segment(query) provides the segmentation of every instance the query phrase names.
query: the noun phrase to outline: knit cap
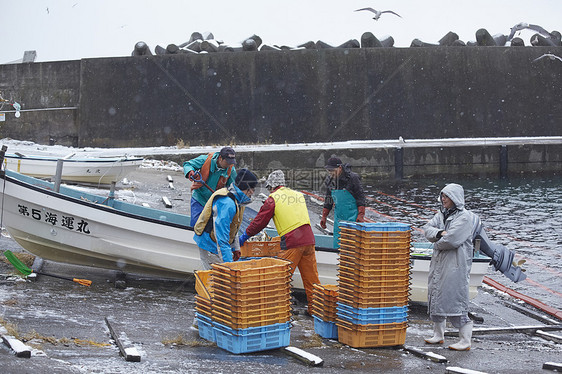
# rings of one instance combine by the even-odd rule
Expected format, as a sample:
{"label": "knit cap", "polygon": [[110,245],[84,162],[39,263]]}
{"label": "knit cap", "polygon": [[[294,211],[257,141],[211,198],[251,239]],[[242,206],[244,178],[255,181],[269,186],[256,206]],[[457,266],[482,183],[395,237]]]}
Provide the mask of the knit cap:
{"label": "knit cap", "polygon": [[283,171],[279,170],[276,170],[269,174],[267,181],[266,179],[265,187],[268,188],[275,188],[279,186],[284,186],[285,184],[285,179]]}
{"label": "knit cap", "polygon": [[237,174],[237,176],[235,180],[235,184],[239,189],[243,191],[247,190],[251,188],[255,188],[258,182],[258,181],[257,177],[249,170],[244,168],[240,170],[239,170]]}

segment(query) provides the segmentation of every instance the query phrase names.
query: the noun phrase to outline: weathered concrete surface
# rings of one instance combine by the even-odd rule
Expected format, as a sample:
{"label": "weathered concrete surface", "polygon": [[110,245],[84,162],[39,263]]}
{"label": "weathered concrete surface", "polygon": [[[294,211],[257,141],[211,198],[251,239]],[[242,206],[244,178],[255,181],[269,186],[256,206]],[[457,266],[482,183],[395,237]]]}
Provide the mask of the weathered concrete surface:
{"label": "weathered concrete surface", "polygon": [[78,114],[62,116],[58,111],[23,112],[19,119],[10,114],[2,125],[2,136],[47,144],[51,136],[58,144],[108,147],[174,145],[181,139],[191,145],[205,144],[334,141],[354,139],[396,139],[400,136],[411,138],[528,136],[558,135],[562,113],[562,88],[559,84],[562,66],[557,60],[543,59],[533,62],[535,58],[547,52],[560,54],[562,47],[469,47],[463,48],[432,47],[428,48],[341,48],[332,49],[128,57],[0,66],[0,90],[4,96],[20,102],[25,110],[79,106]]}
{"label": "weathered concrete surface", "polygon": [[[34,347],[31,359],[18,358],[4,346],[0,347],[0,366],[4,373],[32,372],[37,373],[162,373],[239,372],[252,373],[275,372],[308,373],[312,370],[324,373],[339,373],[344,370],[360,373],[384,372],[393,373],[411,372],[422,369],[433,372],[444,372],[447,366],[457,366],[492,373],[521,373],[538,372],[544,362],[556,361],[559,354],[559,344],[524,334],[499,334],[474,337],[471,352],[453,352],[442,346],[430,347],[424,345],[423,339],[431,330],[424,308],[412,306],[409,315],[409,324],[405,344],[445,356],[450,361],[443,365],[419,358],[400,349],[386,348],[355,349],[327,339],[319,339],[314,335],[313,319],[302,314],[302,305],[295,306],[301,313],[294,316],[294,326],[291,331],[291,344],[324,359],[324,368],[308,368],[299,361],[277,350],[240,355],[233,355],[199,338],[197,331],[190,328],[194,315],[194,287],[192,283],[172,282],[135,277],[130,277],[128,287],[123,290],[113,288],[112,273],[86,268],[60,265],[46,262],[46,270],[54,273],[79,276],[93,280],[93,285],[89,288],[71,282],[44,277],[35,282],[17,282],[12,278],[0,277],[0,308],[3,321],[15,325],[22,336],[35,337],[26,343]],[[503,306],[501,298],[483,289],[471,305],[471,310],[484,318],[484,324],[475,327],[507,327],[511,325],[540,325],[541,323]],[[104,317],[111,317],[117,329],[125,332],[130,342],[141,353],[141,363],[126,362],[115,345],[104,322]],[[7,274],[10,270],[7,264],[0,263],[0,274]],[[455,342],[458,338],[448,337],[445,344]]]}

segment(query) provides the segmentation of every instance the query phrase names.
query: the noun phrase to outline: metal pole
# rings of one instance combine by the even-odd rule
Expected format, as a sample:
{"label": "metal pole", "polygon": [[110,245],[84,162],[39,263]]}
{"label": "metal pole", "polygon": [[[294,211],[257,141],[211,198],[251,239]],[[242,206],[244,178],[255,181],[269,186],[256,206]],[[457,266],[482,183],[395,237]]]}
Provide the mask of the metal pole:
{"label": "metal pole", "polygon": [[58,159],[57,162],[55,178],[54,183],[54,191],[58,193],[60,191],[60,187],[62,176],[62,172],[64,160],[60,159]]}
{"label": "metal pole", "polygon": [[505,179],[507,178],[508,166],[508,162],[507,145],[501,145],[500,150],[500,177],[501,179]]}
{"label": "metal pole", "polygon": [[403,179],[403,148],[399,147],[398,147],[396,148],[395,149],[395,179],[399,180]]}

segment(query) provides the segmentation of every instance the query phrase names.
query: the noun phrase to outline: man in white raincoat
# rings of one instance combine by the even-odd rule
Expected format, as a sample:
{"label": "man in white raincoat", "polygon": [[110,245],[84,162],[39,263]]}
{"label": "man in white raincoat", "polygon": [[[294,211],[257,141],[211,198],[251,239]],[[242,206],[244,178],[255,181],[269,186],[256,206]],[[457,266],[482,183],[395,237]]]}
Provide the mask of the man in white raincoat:
{"label": "man in white raincoat", "polygon": [[443,344],[446,319],[450,321],[454,327],[459,328],[460,341],[448,347],[454,350],[469,350],[471,346],[471,340],[473,323],[468,316],[469,292],[469,278],[473,255],[472,230],[473,226],[472,213],[465,209],[464,191],[462,186],[457,184],[448,184],[442,189],[438,200],[442,205],[439,212],[423,227],[425,236],[434,246],[429,272],[428,285],[428,311],[431,319],[434,323],[434,336],[425,340],[428,344]]}

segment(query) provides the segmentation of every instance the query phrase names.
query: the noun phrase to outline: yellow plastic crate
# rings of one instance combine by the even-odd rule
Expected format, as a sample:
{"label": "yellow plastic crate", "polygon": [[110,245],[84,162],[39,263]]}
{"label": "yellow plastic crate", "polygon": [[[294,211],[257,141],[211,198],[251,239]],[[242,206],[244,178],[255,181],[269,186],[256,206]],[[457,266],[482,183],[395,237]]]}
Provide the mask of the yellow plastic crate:
{"label": "yellow plastic crate", "polygon": [[370,324],[362,325],[353,324],[338,320],[336,324],[338,328],[338,342],[357,348],[378,347],[404,345],[406,336],[407,322],[375,325]]}
{"label": "yellow plastic crate", "polygon": [[246,241],[240,249],[242,257],[271,257],[278,256],[281,250],[280,237],[275,237],[270,241]]}
{"label": "yellow plastic crate", "polygon": [[212,319],[218,322],[234,329],[244,329],[250,327],[254,327],[265,326],[278,323],[284,323],[290,321],[292,314],[291,310],[280,312],[275,312],[268,314],[262,314],[255,316],[239,316],[238,318],[234,318],[230,315],[230,311],[223,312],[221,309],[213,308],[212,313]]}
{"label": "yellow plastic crate", "polygon": [[337,299],[338,291],[338,286],[336,285],[329,285],[313,284],[313,292],[322,294],[328,296],[336,297]]}
{"label": "yellow plastic crate", "polygon": [[396,294],[389,294],[381,295],[377,297],[373,296],[363,296],[357,293],[353,294],[341,293],[339,297],[341,303],[350,306],[357,308],[375,308],[386,307],[403,306],[408,304],[408,300],[409,296],[408,293]]}
{"label": "yellow plastic crate", "polygon": [[288,296],[284,298],[279,298],[276,300],[271,300],[264,302],[260,300],[253,302],[249,302],[245,304],[239,305],[235,305],[231,303],[229,299],[225,299],[217,297],[214,298],[212,302],[213,307],[217,307],[232,311],[232,313],[245,313],[250,316],[253,313],[272,310],[276,308],[282,309],[287,307],[291,308],[291,298],[292,297]]}
{"label": "yellow plastic crate", "polygon": [[284,272],[289,271],[292,264],[291,262],[286,260],[267,257],[268,258],[255,259],[244,261],[240,261],[218,264],[212,264],[213,271],[217,271],[212,275],[221,275],[243,279],[262,274],[269,274],[277,272]]}
{"label": "yellow plastic crate", "polygon": [[396,250],[405,251],[409,251],[411,243],[410,238],[392,239],[374,239],[370,240],[353,238],[343,235],[345,236],[341,237],[339,242],[341,247],[354,248],[361,250],[391,249]]}
{"label": "yellow plastic crate", "polygon": [[340,293],[347,290],[357,290],[362,289],[371,293],[380,292],[384,292],[407,291],[409,287],[409,281],[407,278],[402,280],[398,280],[391,282],[386,282],[366,280],[359,279],[357,278],[347,277],[343,274],[341,272],[338,276],[338,281],[340,285]]}
{"label": "yellow plastic crate", "polygon": [[397,282],[401,281],[404,282],[409,281],[410,273],[409,269],[398,269],[394,268],[377,270],[369,270],[355,269],[351,267],[345,266],[340,263],[338,267],[338,274],[355,280],[362,281],[378,282],[380,283]]}
{"label": "yellow plastic crate", "polygon": [[219,278],[213,278],[211,282],[212,288],[219,287],[225,290],[229,290],[233,293],[246,293],[255,292],[259,290],[270,289],[283,289],[292,282],[290,277],[280,277],[278,278],[274,278],[267,280],[256,281],[246,282],[232,282]]}
{"label": "yellow plastic crate", "polygon": [[290,292],[281,292],[270,295],[266,297],[237,297],[237,295],[233,295],[226,293],[218,293],[214,295],[213,301],[220,301],[226,304],[231,305],[234,307],[242,307],[252,305],[263,304],[267,304],[282,301],[286,299],[290,299]]}
{"label": "yellow plastic crate", "polygon": [[405,249],[400,250],[394,249],[373,249],[365,250],[359,247],[339,246],[339,252],[340,256],[343,255],[351,256],[352,257],[363,260],[389,260],[394,259],[401,260],[405,260],[409,259],[410,255],[410,251]]}
{"label": "yellow plastic crate", "polygon": [[242,279],[231,277],[227,277],[213,273],[211,280],[212,284],[218,283],[233,288],[245,288],[267,286],[271,286],[290,282],[291,278],[291,274],[287,271],[282,273],[264,273],[260,275],[257,275]]}
{"label": "yellow plastic crate", "polygon": [[234,308],[228,305],[218,303],[213,299],[212,306],[212,313],[220,313],[227,316],[234,321],[238,320],[243,321],[251,319],[265,319],[283,316],[291,312],[292,308],[290,303],[287,299],[280,303],[270,306],[266,306],[250,308]]}
{"label": "yellow plastic crate", "polygon": [[195,309],[197,312],[202,314],[210,318],[211,318],[212,313],[211,300],[197,295],[195,296],[196,302]]}
{"label": "yellow plastic crate", "polygon": [[279,297],[281,295],[291,293],[291,286],[290,281],[276,286],[257,287],[245,288],[234,288],[216,283],[213,286],[213,295],[217,296],[219,295],[230,298],[239,300],[261,298],[273,296]]}
{"label": "yellow plastic crate", "polygon": [[411,230],[407,231],[366,231],[356,230],[348,228],[341,228],[341,235],[346,237],[364,239],[387,239],[410,238],[411,236]]}
{"label": "yellow plastic crate", "polygon": [[205,271],[201,270],[194,272],[196,282],[195,285],[195,289],[198,295],[205,298],[209,299],[211,298],[210,285],[210,279],[212,270],[207,270]]}

